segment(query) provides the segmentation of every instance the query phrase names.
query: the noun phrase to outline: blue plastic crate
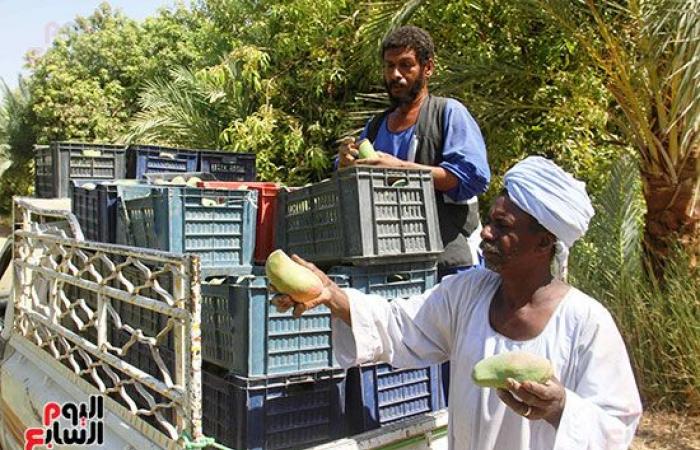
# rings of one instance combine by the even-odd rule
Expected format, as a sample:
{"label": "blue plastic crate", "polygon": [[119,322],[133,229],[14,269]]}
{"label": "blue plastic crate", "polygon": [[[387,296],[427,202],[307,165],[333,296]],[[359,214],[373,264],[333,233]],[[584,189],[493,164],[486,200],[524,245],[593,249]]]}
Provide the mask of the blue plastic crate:
{"label": "blue plastic crate", "polygon": [[[336,365],[333,353],[330,310],[325,305],[307,312],[299,319],[294,318],[291,310],[280,314],[271,303],[274,293],[269,290],[267,276],[249,276],[220,285],[202,283],[202,313],[203,359],[239,375],[248,377],[290,373],[331,368]],[[344,276],[331,276],[340,287],[348,286]]]}
{"label": "blue plastic crate", "polygon": [[149,196],[124,201],[124,205],[130,238],[128,244],[140,247],[157,249],[178,253],[192,253],[200,256],[202,277],[249,274],[252,269],[255,240],[257,208],[257,190],[234,190],[228,191],[209,189],[182,187],[160,187],[152,189]]}
{"label": "blue plastic crate", "polygon": [[193,172],[197,171],[198,157],[198,152],[194,150],[146,145],[131,145],[127,153],[127,174],[129,178],[138,179],[143,179],[146,173],[163,172]]}
{"label": "blue plastic crate", "polygon": [[437,281],[437,267],[435,261],[427,261],[423,262],[413,262],[374,266],[335,266],[328,270],[328,274],[347,276],[349,287],[357,289],[367,294],[374,294],[379,295],[387,299],[406,298],[422,293],[433,287]]}
{"label": "blue plastic crate", "polygon": [[444,407],[439,364],[420,369],[395,369],[386,364],[356,367],[348,370],[346,383],[347,395],[346,409],[351,433],[360,433],[409,417],[431,411],[435,411]]}
{"label": "blue plastic crate", "polygon": [[344,409],[344,371],[328,371],[302,376],[280,376],[251,379],[232,376],[225,379],[205,370],[202,375],[203,395],[203,431],[206,435],[215,437],[218,442],[231,448],[242,449],[265,449],[270,450],[304,448],[342,437],[345,432]]}
{"label": "blue plastic crate", "polygon": [[199,170],[202,172],[211,173],[220,181],[255,181],[256,177],[256,154],[252,153],[243,153],[221,152],[201,151],[200,155]]}
{"label": "blue plastic crate", "polygon": [[70,181],[98,182],[124,178],[126,173],[126,166],[125,161],[126,147],[117,145],[68,142],[53,142],[48,146],[37,146],[35,152],[35,195],[40,198],[65,198],[72,196]]}

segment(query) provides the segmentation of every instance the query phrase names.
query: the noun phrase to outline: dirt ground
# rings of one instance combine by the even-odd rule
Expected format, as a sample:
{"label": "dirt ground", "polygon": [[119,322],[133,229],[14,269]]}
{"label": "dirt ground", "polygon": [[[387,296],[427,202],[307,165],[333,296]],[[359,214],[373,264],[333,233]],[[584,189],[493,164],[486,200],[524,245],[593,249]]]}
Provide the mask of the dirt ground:
{"label": "dirt ground", "polygon": [[645,412],[631,448],[633,450],[700,450],[700,416],[687,417],[682,415],[666,413]]}

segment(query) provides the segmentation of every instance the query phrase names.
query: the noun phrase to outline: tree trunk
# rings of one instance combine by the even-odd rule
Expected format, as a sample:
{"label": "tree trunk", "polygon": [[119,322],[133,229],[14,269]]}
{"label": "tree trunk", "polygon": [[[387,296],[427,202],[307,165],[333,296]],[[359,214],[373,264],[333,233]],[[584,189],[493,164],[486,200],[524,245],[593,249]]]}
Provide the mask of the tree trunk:
{"label": "tree trunk", "polygon": [[650,259],[654,273],[662,279],[665,263],[674,245],[679,244],[685,251],[688,256],[691,268],[697,268],[700,261],[700,201],[698,189],[698,181],[700,177],[700,147],[692,150],[679,175],[679,182],[674,184],[666,178],[652,175],[642,169],[642,178],[647,209],[644,242],[645,250]]}

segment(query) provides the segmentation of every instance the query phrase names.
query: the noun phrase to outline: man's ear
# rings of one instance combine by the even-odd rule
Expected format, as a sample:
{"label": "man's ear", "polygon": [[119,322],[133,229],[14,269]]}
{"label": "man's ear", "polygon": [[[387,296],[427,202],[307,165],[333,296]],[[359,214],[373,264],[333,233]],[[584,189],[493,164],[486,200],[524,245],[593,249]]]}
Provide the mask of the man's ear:
{"label": "man's ear", "polygon": [[435,68],[435,63],[433,58],[429,58],[426,63],[424,67],[424,74],[426,78],[430,78],[434,72]]}
{"label": "man's ear", "polygon": [[542,232],[538,244],[538,248],[544,251],[551,252],[556,244],[556,237],[550,232]]}

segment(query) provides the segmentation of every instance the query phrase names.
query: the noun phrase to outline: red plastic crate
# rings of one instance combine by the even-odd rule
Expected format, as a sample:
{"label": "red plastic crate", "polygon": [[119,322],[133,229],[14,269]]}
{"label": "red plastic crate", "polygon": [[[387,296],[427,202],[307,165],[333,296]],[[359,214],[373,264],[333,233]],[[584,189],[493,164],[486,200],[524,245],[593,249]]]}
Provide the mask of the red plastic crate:
{"label": "red plastic crate", "polygon": [[277,216],[277,204],[278,194],[280,186],[276,183],[270,182],[234,182],[212,181],[203,181],[198,183],[198,187],[214,189],[236,190],[244,186],[258,191],[258,205],[256,231],[256,246],[254,254],[254,260],[259,263],[265,263],[268,256],[275,248],[275,227]]}

